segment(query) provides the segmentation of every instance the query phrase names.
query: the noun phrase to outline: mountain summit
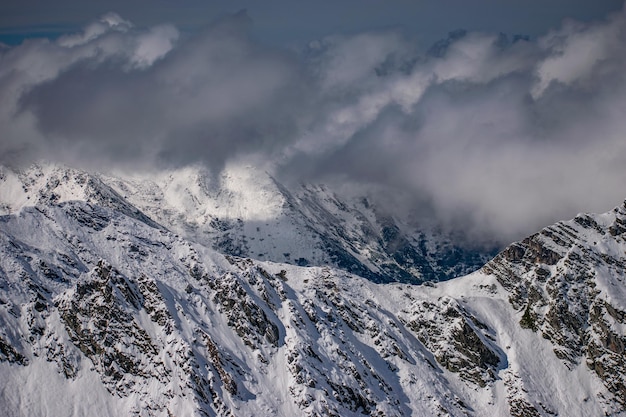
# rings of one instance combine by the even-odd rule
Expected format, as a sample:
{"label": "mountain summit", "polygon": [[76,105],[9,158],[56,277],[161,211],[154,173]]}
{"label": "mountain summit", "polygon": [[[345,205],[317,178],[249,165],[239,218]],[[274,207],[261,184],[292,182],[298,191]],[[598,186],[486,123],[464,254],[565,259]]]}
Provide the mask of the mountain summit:
{"label": "mountain summit", "polygon": [[366,195],[345,196],[324,185],[302,185],[287,187],[265,172],[249,166],[230,166],[218,177],[198,165],[151,175],[101,175],[49,164],[41,164],[22,171],[3,169],[0,179],[0,190],[5,197],[0,202],[0,212],[11,213],[24,206],[78,200],[114,209],[151,225],[156,222],[179,235],[225,254],[304,266],[327,266],[342,269],[377,282],[397,282],[416,283],[445,280],[477,270],[496,253],[492,249],[472,248],[457,244],[451,236],[434,227],[412,224],[404,219],[398,219],[369,201]]}
{"label": "mountain summit", "polygon": [[[356,218],[353,206],[339,204],[325,188],[309,186],[289,193],[269,178],[251,192],[249,188],[206,188],[200,201],[196,182],[177,183],[176,177],[124,180],[44,165],[25,172],[2,171],[2,214],[0,223],[0,406],[7,416],[81,415],[192,416],[350,416],[367,415],[390,416],[555,416],[626,415],[626,352],[626,290],[624,273],[626,258],[626,205],[602,215],[580,215],[572,220],[558,223],[504,249],[479,271],[443,282],[411,285],[424,279],[396,258],[396,263],[415,279],[389,283],[393,277],[359,276],[329,261],[329,266],[305,266],[261,260],[277,253],[258,242],[262,233],[278,235],[287,243],[287,225],[301,226],[303,243],[312,237],[354,246],[348,251],[374,274],[384,270],[356,255],[366,252],[357,237],[346,232],[369,222],[374,229],[375,210],[361,212],[365,219]],[[242,207],[233,224],[205,229],[227,202],[254,201],[272,211],[260,221]],[[324,244],[309,251],[307,260],[325,259]],[[305,244],[295,241],[293,253],[304,257]],[[316,217],[325,210],[337,219]],[[248,250],[265,254],[252,259]],[[236,256],[231,252],[238,247],[247,248]],[[223,198],[209,206],[210,196]],[[239,247],[237,238],[250,242]],[[228,234],[232,246],[222,243]],[[396,224],[404,237],[411,235]]]}

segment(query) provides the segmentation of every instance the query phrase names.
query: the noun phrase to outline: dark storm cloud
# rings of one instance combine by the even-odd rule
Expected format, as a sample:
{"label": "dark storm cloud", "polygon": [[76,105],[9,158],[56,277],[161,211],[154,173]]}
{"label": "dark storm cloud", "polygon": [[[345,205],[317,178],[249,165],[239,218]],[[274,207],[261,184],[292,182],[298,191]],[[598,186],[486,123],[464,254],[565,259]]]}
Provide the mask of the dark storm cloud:
{"label": "dark storm cloud", "polygon": [[[342,50],[341,54],[328,54],[331,63],[335,56],[341,56],[341,65],[326,64],[332,68],[329,89],[342,92],[325,119],[295,145],[294,169],[325,181],[336,177],[386,188],[385,198],[406,193],[416,197],[409,207],[452,230],[461,230],[475,240],[499,239],[503,242],[518,238],[556,220],[570,217],[581,211],[606,211],[626,196],[624,159],[626,155],[626,124],[623,113],[626,96],[626,20],[622,11],[594,25],[570,21],[535,42],[507,39],[500,35],[469,33],[442,43],[436,57],[404,57],[393,65],[385,66],[391,54],[402,57],[403,44],[391,42],[398,48],[382,47],[377,59],[364,59],[360,48],[344,47],[355,39],[344,40],[334,48]],[[360,61],[378,69],[368,77],[353,69]]]}
{"label": "dark storm cloud", "polygon": [[[232,155],[262,149],[270,149],[295,134],[296,115],[294,109],[301,109],[305,102],[307,84],[294,57],[284,52],[266,49],[251,42],[247,36],[248,17],[244,12],[227,19],[186,41],[157,60],[143,58],[135,54],[125,56],[117,50],[103,58],[82,60],[70,66],[55,78],[39,85],[23,96],[19,103],[21,113],[30,113],[36,118],[38,131],[45,132],[47,143],[58,158],[78,148],[77,158],[92,156],[114,160],[126,159],[130,162],[162,160],[167,163],[180,164],[202,160],[215,167]],[[133,40],[142,35],[122,32],[100,35],[112,43],[125,43],[128,35]],[[159,39],[154,39],[152,55],[169,47],[160,49]]]}
{"label": "dark storm cloud", "polygon": [[524,236],[540,227],[580,211],[607,210],[626,196],[626,139],[626,117],[626,17],[621,11],[593,24],[570,21],[534,40],[481,32],[458,32],[424,55],[412,40],[391,29],[320,38],[298,53],[264,45],[251,38],[247,13],[230,16],[192,37],[182,36],[169,24],[141,30],[113,13],[76,33],[53,41],[37,40],[4,50],[0,56],[0,156],[4,162],[45,157],[91,166],[121,165],[136,168],[204,162],[217,172],[228,161],[253,158],[272,163],[276,175],[298,181],[330,181],[359,193],[366,191],[397,214],[408,217],[415,214],[476,241],[506,241]]}

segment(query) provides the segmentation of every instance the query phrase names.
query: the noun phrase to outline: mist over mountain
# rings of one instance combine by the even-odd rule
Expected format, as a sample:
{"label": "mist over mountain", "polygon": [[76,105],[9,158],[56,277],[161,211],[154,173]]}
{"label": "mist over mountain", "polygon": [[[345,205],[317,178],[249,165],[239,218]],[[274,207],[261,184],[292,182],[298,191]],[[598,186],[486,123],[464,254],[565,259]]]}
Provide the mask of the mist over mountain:
{"label": "mist over mountain", "polygon": [[148,171],[199,163],[218,175],[229,162],[248,163],[270,172],[282,182],[335,183],[347,188],[366,188],[396,210],[414,214],[474,241],[506,244],[560,218],[570,217],[580,211],[605,211],[623,196],[624,122],[620,112],[624,105],[624,11],[615,12],[602,20],[583,23],[571,20],[537,38],[460,30],[424,54],[414,40],[392,30],[323,37],[298,50],[263,44],[249,34],[253,20],[244,11],[224,18],[193,35],[183,34],[170,23],[142,29],[112,12],[85,26],[82,31],[53,39],[27,39],[20,45],[3,48],[0,57],[0,153],[3,163],[26,164],[43,158],[107,172],[114,168]]}
{"label": "mist over mountain", "polygon": [[175,232],[189,240],[228,255],[306,266],[325,266],[339,268],[376,282],[400,282],[416,284],[451,279],[477,270],[496,254],[498,248],[475,245],[432,225],[406,217],[396,217],[386,206],[380,206],[367,192],[350,194],[340,193],[327,185],[315,184],[288,186],[254,167],[231,165],[226,167],[217,179],[203,166],[188,167],[163,171],[157,174],[109,175],[96,174],[52,164],[38,164],[24,170],[0,169],[0,192],[4,197],[0,204],[0,215],[11,215],[31,206],[64,203],[77,200],[113,209],[154,226]]}
{"label": "mist over mountain", "polygon": [[[403,231],[395,223],[366,221],[373,213],[342,202],[322,190],[310,188],[299,194],[273,194],[271,182],[230,172],[219,195],[194,193],[193,172],[183,171],[164,179],[124,181],[60,167],[40,166],[26,172],[0,171],[4,215],[0,217],[0,404],[6,416],[88,415],[183,416],[236,416],[259,415],[294,416],[554,416],[625,415],[626,327],[626,205],[600,215],[584,215],[550,226],[505,249],[476,273],[439,283],[411,284],[430,279],[410,255],[411,243],[398,252],[378,252],[377,239],[399,250]],[[329,265],[302,266],[264,261],[275,254],[269,245],[287,244],[295,254],[317,240],[322,245],[307,248],[310,260],[318,262],[344,244],[354,248],[345,260],[328,257]],[[404,275],[415,274],[411,283],[376,283],[385,271],[387,281],[402,281],[401,270],[386,269],[395,258]],[[218,216],[218,211],[231,212],[237,205],[242,224]],[[134,190],[135,202],[165,224],[156,222],[123,196]],[[266,251],[247,258],[227,253],[235,248],[243,252],[253,249]],[[436,234],[420,243],[431,246],[446,241]],[[251,205],[282,196],[286,203]],[[430,255],[442,256],[450,247],[438,246]],[[464,258],[456,258],[452,266],[462,266]],[[384,226],[379,238],[375,226]]]}
{"label": "mist over mountain", "polygon": [[[317,37],[296,43],[268,41],[267,27],[255,31],[255,8],[219,15],[199,29],[195,0],[182,0],[169,20],[154,24],[157,12],[172,5],[153,1],[154,8],[138,16],[136,3],[112,3],[121,13],[108,12],[77,30],[76,21],[88,10],[102,10],[98,0],[59,18],[74,0],[62,0],[54,11],[31,0],[23,4],[0,5],[0,39],[7,29],[3,11],[32,23],[57,19],[56,30],[37,27],[20,41],[0,45],[0,410],[6,416],[311,416],[467,416],[481,417],[626,416],[626,202],[626,140],[626,7],[597,18],[611,0],[566,3],[580,12],[547,30],[545,23],[566,2],[550,0],[505,9],[529,29],[502,33],[480,19],[508,18],[500,6],[481,0],[466,14],[471,25],[425,46],[413,30],[363,23],[394,15],[405,23],[410,11],[446,8],[429,1],[395,3],[374,17],[371,0],[342,2],[322,23],[319,10],[309,10],[307,25],[281,19],[292,6],[272,0],[274,30],[285,29],[284,39],[300,39],[318,21]],[[462,8],[443,13],[454,22]],[[318,31],[343,21],[343,30]]]}

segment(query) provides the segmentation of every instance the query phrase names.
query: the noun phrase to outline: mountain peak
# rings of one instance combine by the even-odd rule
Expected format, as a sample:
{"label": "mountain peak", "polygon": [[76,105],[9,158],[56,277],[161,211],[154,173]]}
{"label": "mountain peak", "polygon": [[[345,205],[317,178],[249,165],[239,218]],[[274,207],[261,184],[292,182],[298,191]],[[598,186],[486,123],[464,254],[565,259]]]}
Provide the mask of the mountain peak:
{"label": "mountain peak", "polygon": [[[6,206],[19,208],[0,217],[0,390],[0,404],[7,415],[60,415],[71,409],[77,415],[280,415],[289,416],[426,415],[479,416],[624,415],[625,327],[626,205],[603,215],[582,214],[569,221],[560,222],[506,248],[480,270],[466,276],[427,285],[404,283],[377,283],[333,266],[298,266],[221,253],[172,229],[181,223],[160,226],[154,219],[176,217],[160,199],[146,218],[133,204],[168,189],[155,180],[156,191],[143,180],[122,180],[70,171],[33,169],[16,180],[3,170],[2,184],[23,184],[36,204],[19,206],[7,198]],[[264,183],[281,196],[285,219],[303,219],[328,242],[351,242],[357,260],[360,236],[373,235],[389,248],[404,248],[411,235],[399,223],[376,211],[370,204],[346,202],[324,187],[308,186],[293,192],[270,180]],[[208,203],[216,193],[237,201],[226,187],[203,189]],[[185,193],[184,183],[168,176],[166,182],[178,193]],[[347,233],[355,226],[372,228],[363,235]],[[40,192],[60,198],[35,198]],[[376,227],[387,227],[377,236]]]}
{"label": "mountain peak", "polygon": [[287,187],[268,173],[251,166],[232,164],[217,176],[200,166],[192,166],[146,175],[121,173],[104,175],[90,173],[58,165],[40,164],[23,171],[14,171],[3,168],[0,189],[7,198],[1,204],[4,213],[12,213],[24,205],[55,204],[72,200],[87,201],[100,206],[113,208],[155,227],[165,227],[189,239],[227,254],[299,265],[334,266],[379,282],[420,282],[445,280],[476,270],[494,254],[493,249],[469,248],[436,228],[393,216],[371,202],[363,195],[347,195],[322,184],[306,184]]}

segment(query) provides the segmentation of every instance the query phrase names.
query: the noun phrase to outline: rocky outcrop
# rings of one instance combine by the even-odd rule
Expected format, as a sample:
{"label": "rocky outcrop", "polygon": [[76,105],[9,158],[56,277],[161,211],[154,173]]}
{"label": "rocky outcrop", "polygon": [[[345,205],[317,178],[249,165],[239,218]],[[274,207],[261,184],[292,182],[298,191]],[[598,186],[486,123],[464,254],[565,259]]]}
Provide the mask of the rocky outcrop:
{"label": "rocky outcrop", "polygon": [[458,245],[455,240],[441,232],[433,233],[427,229],[422,230],[418,227],[405,224],[375,207],[365,198],[355,202],[342,198],[324,186],[304,186],[293,191],[276,182],[276,185],[282,194],[290,216],[297,222],[302,224],[315,235],[319,243],[319,248],[330,256],[331,264],[339,268],[380,283],[393,282],[420,283],[426,281],[438,281],[445,280],[469,273],[479,268],[495,253],[493,248],[472,248],[467,245]]}
{"label": "rocky outcrop", "polygon": [[619,296],[624,294],[626,279],[626,227],[626,203],[605,215],[580,215],[570,221],[557,223],[528,238],[505,249],[483,268],[484,272],[495,275],[498,281],[510,294],[509,301],[514,308],[520,311],[520,325],[537,333],[552,342],[555,355],[572,369],[582,362],[592,369],[614,396],[613,400],[620,404],[619,410],[626,411],[626,349],[626,335],[622,332],[626,325],[625,300]]}
{"label": "rocky outcrop", "polygon": [[[305,416],[409,415],[488,416],[506,409],[512,416],[593,415],[621,415],[626,413],[624,402],[626,291],[624,283],[626,260],[626,207],[600,216],[582,215],[571,221],[559,223],[505,249],[479,273],[443,283],[426,285],[378,284],[332,267],[300,267],[223,255],[143,220],[135,213],[94,201],[47,200],[0,219],[0,402],[10,416],[24,414],[23,401],[12,387],[18,384],[28,397],[53,392],[75,407],[97,403],[110,405],[111,415],[170,416],[300,415]],[[406,271],[415,269],[413,240],[392,219],[362,215],[355,223],[371,238],[382,223],[380,243]],[[354,239],[347,222],[332,229],[332,236]],[[323,205],[311,218],[330,223],[332,211]],[[349,217],[359,215],[338,200],[324,203],[340,206]],[[341,246],[356,259],[364,246]],[[56,391],[41,389],[49,380],[60,387]],[[51,414],[46,410],[25,413],[31,415]],[[50,189],[61,193],[63,182]]]}
{"label": "rocky outcrop", "polygon": [[[458,415],[461,409],[439,375],[424,360],[424,353],[411,346],[411,333],[379,305],[353,299],[347,288],[339,286],[340,271],[329,269],[299,269],[296,273],[287,265],[278,268],[248,259],[222,256],[116,211],[83,202],[66,202],[23,211],[20,218],[8,216],[2,224],[1,271],[4,275],[0,291],[0,316],[8,331],[0,335],[0,362],[27,367],[42,360],[54,365],[64,379],[75,382],[92,372],[111,395],[126,402],[129,415],[175,415],[183,400],[198,415],[237,415],[236,408],[249,406],[252,414],[275,415],[267,401],[277,395],[301,416],[348,415],[410,415],[412,408],[401,384],[399,371],[409,366],[413,375],[427,375],[433,403],[422,407],[434,407]],[[279,377],[285,391],[274,385]]]}
{"label": "rocky outcrop", "polygon": [[426,301],[415,302],[410,309],[405,311],[405,320],[409,328],[415,332],[418,338],[435,357],[438,363],[450,371],[457,373],[464,379],[481,387],[491,384],[495,381],[501,364],[505,362],[503,355],[495,345],[493,331],[464,310],[454,299],[447,297],[432,302]]}

